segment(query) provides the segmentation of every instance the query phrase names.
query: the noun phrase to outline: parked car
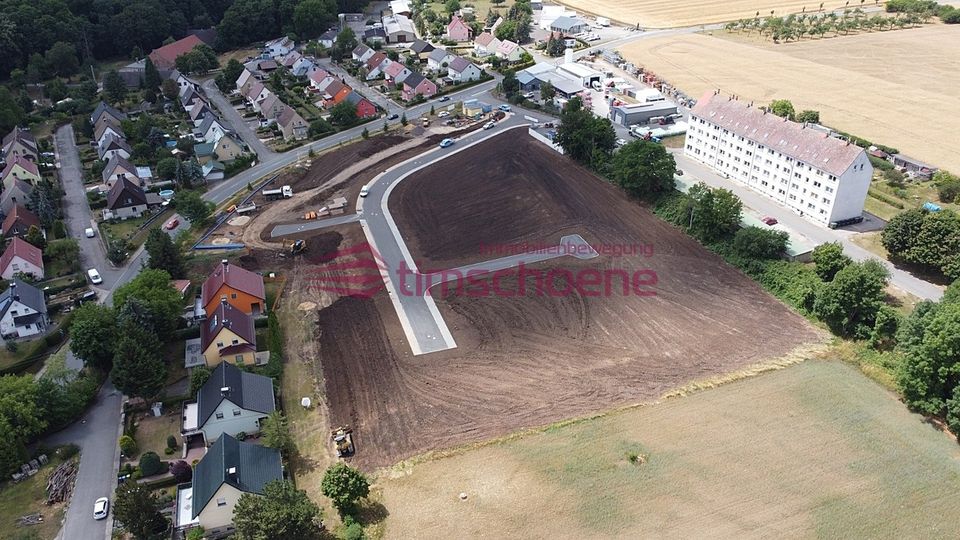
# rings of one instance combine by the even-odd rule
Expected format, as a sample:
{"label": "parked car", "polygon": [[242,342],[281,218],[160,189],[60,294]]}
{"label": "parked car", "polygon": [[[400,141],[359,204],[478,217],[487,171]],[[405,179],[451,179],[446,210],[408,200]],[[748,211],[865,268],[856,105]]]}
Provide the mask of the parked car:
{"label": "parked car", "polygon": [[523,94],[523,97],[526,99],[530,99],[534,98],[535,94],[535,93],[531,91],[532,92],[527,92]]}
{"label": "parked car", "polygon": [[770,226],[774,225],[778,223],[778,220],[774,218],[769,216],[765,216],[760,220],[764,223],[769,226]]}
{"label": "parked car", "polygon": [[495,122],[491,121],[488,121],[483,127],[484,130],[488,130],[493,128],[494,126],[495,128]]}
{"label": "parked car", "polygon": [[448,96],[443,96],[439,98],[439,102],[445,102],[450,100],[450,97]]}
{"label": "parked car", "polygon": [[180,223],[178,217],[174,217],[169,220],[168,220],[164,226],[167,230],[172,230],[176,228]]}
{"label": "parked car", "polygon": [[395,113],[389,115],[387,119],[390,120],[394,120],[399,118],[399,115]]}
{"label": "parked car", "polygon": [[370,189],[368,185],[364,185],[361,189],[359,195],[361,198],[366,197],[369,195]]}
{"label": "parked car", "polygon": [[504,104],[503,104],[498,107],[501,111],[507,112],[511,111],[511,109],[510,105]]}
{"label": "parked car", "polygon": [[94,519],[97,520],[105,519],[108,515],[109,511],[109,498],[103,497],[96,500],[94,508]]}
{"label": "parked car", "polygon": [[453,145],[454,143],[453,139],[448,138],[441,140],[440,147],[442,148],[446,148]]}
{"label": "parked car", "polygon": [[683,169],[676,169],[676,173],[674,173],[678,176],[683,176],[684,174],[685,173],[681,170]]}
{"label": "parked car", "polygon": [[619,139],[616,139],[616,145],[619,147],[621,147],[627,144],[627,141],[621,138],[617,138]]}
{"label": "parked car", "polygon": [[87,238],[91,238],[95,237],[95,229],[91,227],[85,229],[85,235]]}
{"label": "parked car", "polygon": [[445,118],[451,115],[450,114],[448,111],[442,111],[438,113],[438,117],[441,118]]}
{"label": "parked car", "polygon": [[96,269],[92,268],[87,270],[87,274],[92,284],[99,284],[103,282],[102,278]]}

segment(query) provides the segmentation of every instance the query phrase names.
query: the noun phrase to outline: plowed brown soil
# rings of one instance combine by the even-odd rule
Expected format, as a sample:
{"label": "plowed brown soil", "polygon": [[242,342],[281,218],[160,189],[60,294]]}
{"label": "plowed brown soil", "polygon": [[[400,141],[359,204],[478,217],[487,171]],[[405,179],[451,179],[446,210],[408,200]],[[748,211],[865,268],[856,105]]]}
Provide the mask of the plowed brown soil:
{"label": "plowed brown soil", "polygon": [[[538,295],[531,279],[524,297],[449,295],[436,301],[459,347],[450,351],[412,357],[389,298],[383,290],[371,299],[341,298],[319,312],[319,354],[332,423],[353,426],[358,449],[353,464],[371,470],[423,452],[481,440],[617,406],[655,399],[672,388],[784,355],[804,343],[821,339],[821,334],[747,278],[680,232],[623,196],[620,191],[516,129],[457,154],[406,179],[391,196],[391,209],[420,267],[443,268],[497,257],[479,252],[480,243],[557,242],[561,235],[575,233],[598,245],[653,245],[653,255],[603,256],[585,262],[566,256],[531,268],[568,270],[653,269],[659,277],[655,296],[625,295],[615,287],[608,297]],[[364,240],[355,224],[344,235],[341,249]]]}

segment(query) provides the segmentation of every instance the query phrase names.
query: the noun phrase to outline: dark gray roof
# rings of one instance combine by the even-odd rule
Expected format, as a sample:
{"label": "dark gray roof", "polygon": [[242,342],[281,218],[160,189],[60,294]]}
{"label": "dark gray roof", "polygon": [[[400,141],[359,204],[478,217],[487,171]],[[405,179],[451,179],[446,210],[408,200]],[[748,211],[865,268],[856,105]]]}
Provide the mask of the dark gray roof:
{"label": "dark gray roof", "polygon": [[280,454],[278,450],[239,441],[228,434],[223,434],[209,449],[205,455],[195,467],[192,484],[193,492],[193,503],[192,518],[196,518],[210,501],[222,484],[227,483],[244,492],[249,493],[263,494],[265,485],[271,481],[282,480],[283,474]]}
{"label": "dark gray roof", "polygon": [[147,200],[142,188],[125,177],[118,179],[108,193],[107,198],[107,208],[112,210],[131,207],[137,205],[147,205]]}
{"label": "dark gray roof", "polygon": [[417,72],[412,72],[408,77],[404,79],[403,84],[408,86],[411,88],[415,88],[426,79],[423,75]]}
{"label": "dark gray roof", "polygon": [[[43,292],[35,287],[15,277],[10,286],[0,294],[0,318],[6,315],[7,311],[13,303],[15,295],[19,302],[37,311],[42,314],[47,312],[45,298]],[[33,321],[28,321],[21,324],[26,324]],[[15,321],[16,325],[22,323]]]}
{"label": "dark gray roof", "polygon": [[[272,378],[245,372],[227,362],[222,362],[213,372],[207,382],[202,386],[197,395],[198,409],[198,425],[203,426],[221,403],[225,399],[246,410],[269,414],[275,410],[275,402]],[[223,388],[229,389],[221,392]]]}
{"label": "dark gray roof", "polygon": [[428,58],[436,62],[441,62],[451,53],[442,48],[436,48],[430,52]]}
{"label": "dark gray roof", "polygon": [[460,56],[456,56],[450,62],[448,67],[456,72],[461,73],[471,65],[471,62]]}
{"label": "dark gray roof", "polygon": [[322,41],[329,40],[336,40],[338,34],[338,30],[334,29],[330,29],[319,36],[321,37],[317,38]]}
{"label": "dark gray roof", "polygon": [[91,122],[95,124],[102,113],[106,112],[118,120],[122,120],[126,118],[126,115],[122,112],[111,106],[101,101],[91,115]]}
{"label": "dark gray roof", "polygon": [[428,42],[421,40],[415,40],[410,47],[411,50],[419,54],[425,52],[431,52],[436,48]]}

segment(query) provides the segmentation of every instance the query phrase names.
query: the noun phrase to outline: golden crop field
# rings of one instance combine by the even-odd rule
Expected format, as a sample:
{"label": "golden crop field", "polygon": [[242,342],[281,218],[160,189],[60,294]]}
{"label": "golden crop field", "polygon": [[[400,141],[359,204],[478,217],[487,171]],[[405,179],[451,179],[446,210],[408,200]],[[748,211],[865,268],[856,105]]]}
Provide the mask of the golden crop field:
{"label": "golden crop field", "polygon": [[[673,1],[655,0],[558,0],[562,3],[576,10],[607,17],[613,20],[629,25],[639,24],[643,28],[668,28],[690,26],[730,21],[743,18],[753,18],[759,10],[761,17],[769,15],[772,10],[777,16],[803,12],[804,7],[808,13],[819,11],[820,1],[806,0],[677,0]],[[845,7],[844,1],[828,0],[824,2],[824,9],[828,10]],[[864,5],[872,5],[874,0],[868,0]],[[850,6],[859,5],[855,0]]]}
{"label": "golden crop field", "polygon": [[690,395],[492,445],[398,470],[395,478],[378,482],[388,512],[386,538],[815,538],[936,538],[953,536],[960,516],[960,472],[957,468],[960,452],[955,441],[905,409],[896,397],[847,364],[819,361],[808,362]]}
{"label": "golden crop field", "polygon": [[944,169],[960,172],[960,155],[953,144],[960,139],[960,100],[956,99],[960,81],[960,26],[931,25],[914,29],[867,33],[841,37],[777,44],[696,34],[636,41],[619,49],[625,58],[649,70],[695,97],[714,88],[763,105],[774,99],[790,99],[798,109],[820,110],[822,123],[885,145],[898,148],[901,152]]}

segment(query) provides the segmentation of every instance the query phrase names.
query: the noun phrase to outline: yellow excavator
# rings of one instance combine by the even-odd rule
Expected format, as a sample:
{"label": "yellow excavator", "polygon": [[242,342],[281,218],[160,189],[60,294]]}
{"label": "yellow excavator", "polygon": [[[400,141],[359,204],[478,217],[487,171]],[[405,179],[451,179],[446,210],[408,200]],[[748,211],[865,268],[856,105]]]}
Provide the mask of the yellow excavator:
{"label": "yellow excavator", "polygon": [[355,449],[352,437],[352,430],[346,426],[341,426],[332,431],[332,437],[338,457],[344,457],[353,456]]}

